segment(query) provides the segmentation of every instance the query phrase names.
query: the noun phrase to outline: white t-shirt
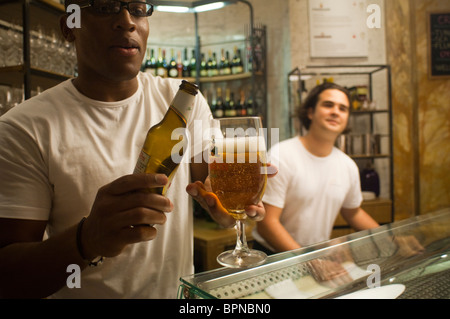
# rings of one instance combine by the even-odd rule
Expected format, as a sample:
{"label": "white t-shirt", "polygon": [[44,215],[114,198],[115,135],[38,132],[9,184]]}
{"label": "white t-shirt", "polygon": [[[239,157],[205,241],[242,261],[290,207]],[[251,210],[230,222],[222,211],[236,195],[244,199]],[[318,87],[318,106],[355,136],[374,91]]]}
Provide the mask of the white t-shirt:
{"label": "white t-shirt", "polygon": [[[98,189],[121,176],[132,173],[148,129],[162,119],[182,80],[164,79],[140,72],[138,76],[139,88],[130,98],[116,102],[104,102],[92,100],[83,95],[73,86],[72,81],[68,80],[17,106],[0,118],[0,217],[39,220],[48,220],[47,232],[50,237],[78,223],[82,217],[89,214]],[[167,220],[164,225],[157,225],[158,236],[153,240],[128,246],[120,256],[106,259],[100,267],[87,267],[81,274],[81,288],[63,288],[52,296],[60,298],[176,298],[179,284],[179,277],[193,273],[193,224],[192,203],[185,189],[190,180],[189,162],[191,154],[185,155],[167,194],[174,205],[173,212],[166,214]],[[193,120],[203,120],[203,130],[209,126],[210,110],[204,98],[199,93],[195,99],[189,125],[191,146],[196,143],[195,149],[203,150],[202,138],[198,138],[199,132],[193,132]]]}
{"label": "white t-shirt", "polygon": [[[269,179],[263,199],[263,202],[283,209],[280,219],[282,224],[293,238],[302,246],[306,246],[329,239],[335,219],[341,208],[356,208],[360,206],[362,199],[358,167],[353,160],[337,148],[333,148],[331,154],[325,157],[318,157],[311,154],[303,145],[298,136],[297,136],[273,145],[270,151],[271,162],[278,167],[278,174],[274,177]],[[253,234],[256,240],[263,245],[275,251],[258,233],[255,227]]]}

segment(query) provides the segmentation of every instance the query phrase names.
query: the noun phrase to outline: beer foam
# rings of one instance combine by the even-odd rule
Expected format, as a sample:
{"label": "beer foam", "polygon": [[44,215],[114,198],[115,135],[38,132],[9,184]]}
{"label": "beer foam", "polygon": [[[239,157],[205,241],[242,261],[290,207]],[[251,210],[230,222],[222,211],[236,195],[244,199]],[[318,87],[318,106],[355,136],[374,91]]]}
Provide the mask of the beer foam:
{"label": "beer foam", "polygon": [[263,136],[248,136],[244,137],[222,138],[215,139],[214,144],[218,149],[220,153],[226,152],[241,153],[264,152],[266,151],[265,141]]}

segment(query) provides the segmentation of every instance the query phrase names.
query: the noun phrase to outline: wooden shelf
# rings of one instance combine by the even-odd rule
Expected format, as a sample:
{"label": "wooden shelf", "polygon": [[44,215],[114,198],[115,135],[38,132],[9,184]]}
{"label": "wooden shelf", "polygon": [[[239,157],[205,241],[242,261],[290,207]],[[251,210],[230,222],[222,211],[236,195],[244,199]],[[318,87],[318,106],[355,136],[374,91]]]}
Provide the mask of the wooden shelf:
{"label": "wooden shelf", "polygon": [[[200,77],[199,80],[200,83],[209,83],[225,81],[231,81],[251,78],[252,74],[249,72],[245,72],[247,73],[243,73],[232,75],[225,75],[210,77]],[[191,77],[183,77],[179,79],[183,79],[190,82],[195,82],[197,78]]]}
{"label": "wooden shelf", "polygon": [[[71,78],[71,76],[50,71],[34,67],[31,67],[30,70],[31,74],[33,75],[60,80],[65,80]],[[20,73],[25,71],[25,69],[23,65],[14,65],[16,66],[12,66],[0,67],[0,73]]]}

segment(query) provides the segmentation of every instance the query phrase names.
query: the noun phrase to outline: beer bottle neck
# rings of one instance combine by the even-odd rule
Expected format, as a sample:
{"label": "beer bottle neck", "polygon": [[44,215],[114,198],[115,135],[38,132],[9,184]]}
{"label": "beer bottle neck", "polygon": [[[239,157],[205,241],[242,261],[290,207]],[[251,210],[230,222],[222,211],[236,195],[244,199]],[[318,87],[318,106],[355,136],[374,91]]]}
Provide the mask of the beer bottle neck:
{"label": "beer bottle neck", "polygon": [[182,90],[179,90],[172,101],[171,106],[172,107],[188,122],[191,111],[193,107],[195,96],[186,92]]}

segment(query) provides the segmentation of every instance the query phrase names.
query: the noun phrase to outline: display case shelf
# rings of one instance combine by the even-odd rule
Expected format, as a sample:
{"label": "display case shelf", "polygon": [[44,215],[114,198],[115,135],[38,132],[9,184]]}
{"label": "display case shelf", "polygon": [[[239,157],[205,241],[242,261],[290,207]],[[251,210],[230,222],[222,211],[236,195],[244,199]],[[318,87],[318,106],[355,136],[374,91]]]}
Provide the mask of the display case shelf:
{"label": "display case shelf", "polygon": [[[184,276],[180,280],[179,298],[203,299],[208,298],[218,299],[275,298],[269,293],[271,287],[288,283],[293,284],[298,290],[297,298],[346,298],[352,293],[372,294],[372,298],[376,298],[376,290],[370,291],[369,286],[378,284],[386,290],[394,285],[402,287],[401,292],[395,295],[389,294],[380,295],[382,299],[394,297],[415,299],[450,298],[450,281],[448,280],[450,272],[450,207],[439,211],[388,224],[375,229],[363,231],[295,250],[269,256],[265,264],[249,269],[241,269],[221,268],[205,272]],[[319,266],[326,262],[335,262],[346,270],[347,279],[327,277],[326,269]],[[373,280],[374,271],[380,274],[378,282]]]}

